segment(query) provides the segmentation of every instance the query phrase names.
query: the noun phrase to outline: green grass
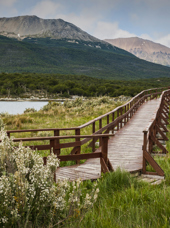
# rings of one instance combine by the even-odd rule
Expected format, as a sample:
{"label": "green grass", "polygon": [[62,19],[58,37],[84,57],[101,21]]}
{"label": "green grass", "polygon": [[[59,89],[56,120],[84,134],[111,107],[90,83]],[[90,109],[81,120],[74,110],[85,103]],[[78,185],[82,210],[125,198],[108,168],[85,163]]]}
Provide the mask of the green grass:
{"label": "green grass", "polygon": [[66,227],[86,227],[90,228],[101,227],[117,227],[121,228],[142,227],[144,228],[153,227],[157,228],[162,227],[170,227],[170,186],[166,183],[162,184],[158,186],[153,186],[147,183],[137,181],[134,177],[130,177],[129,173],[121,171],[119,169],[112,173],[104,175],[102,179],[99,182],[99,188],[100,190],[99,197],[93,208],[83,215],[81,220],[82,221],[78,220],[72,224]]}

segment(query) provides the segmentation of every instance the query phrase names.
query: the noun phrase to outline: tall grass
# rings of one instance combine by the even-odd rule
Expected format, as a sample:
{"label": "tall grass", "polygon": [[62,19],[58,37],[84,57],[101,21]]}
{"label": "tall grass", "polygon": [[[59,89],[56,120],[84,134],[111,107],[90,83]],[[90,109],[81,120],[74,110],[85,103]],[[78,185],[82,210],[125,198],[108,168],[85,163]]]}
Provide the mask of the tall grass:
{"label": "tall grass", "polygon": [[81,221],[77,221],[69,226],[67,227],[86,227],[90,228],[97,227],[109,227],[132,228],[141,227],[145,228],[152,227],[156,228],[163,227],[170,227],[170,187],[165,184],[161,184],[160,186],[153,186],[147,183],[137,181],[135,178],[131,177],[129,173],[122,171],[118,170],[112,173],[103,176],[103,177],[99,182],[99,188],[100,190],[98,199],[93,208],[94,209],[89,210]]}

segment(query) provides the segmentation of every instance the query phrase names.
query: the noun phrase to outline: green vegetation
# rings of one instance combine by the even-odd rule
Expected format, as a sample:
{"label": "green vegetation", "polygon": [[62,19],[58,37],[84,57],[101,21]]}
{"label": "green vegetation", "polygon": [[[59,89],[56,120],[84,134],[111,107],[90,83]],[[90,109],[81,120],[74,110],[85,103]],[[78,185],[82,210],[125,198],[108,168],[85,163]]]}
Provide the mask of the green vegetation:
{"label": "green vegetation", "polygon": [[[163,169],[166,176],[165,182],[158,186],[151,185],[142,181],[138,181],[135,177],[130,176],[130,174],[126,172],[118,170],[112,173],[104,175],[99,181],[98,184],[99,191],[97,200],[91,208],[89,207],[88,211],[84,210],[75,210],[75,213],[70,218],[63,221],[62,227],[79,227],[77,228],[86,227],[92,228],[98,227],[129,228],[133,227],[150,228],[170,227],[170,155],[168,154],[164,157],[155,157],[156,160]],[[41,111],[35,113],[35,111],[12,117],[7,115],[2,116],[3,120],[7,124],[6,128],[11,129],[47,128],[54,127],[69,127],[77,126],[111,110],[119,104],[114,102],[111,98],[106,97],[104,98],[95,98],[84,101],[79,98],[74,101],[67,101],[62,105],[50,101]],[[20,127],[13,123],[9,120],[15,118],[22,119]],[[93,182],[86,181],[82,184],[87,187],[88,191],[91,191]],[[167,141],[167,148],[170,153],[170,141]],[[91,129],[87,129],[86,134],[91,133]],[[16,138],[22,135],[15,134]],[[170,133],[166,134],[170,139]],[[24,116],[27,122],[24,122]],[[67,132],[67,134],[72,134],[71,132]]]}
{"label": "green vegetation", "polygon": [[[75,127],[85,123],[91,120],[112,110],[117,106],[122,104],[122,102],[115,102],[113,98],[105,97],[100,97],[98,98],[94,98],[83,100],[82,98],[78,98],[74,100],[66,100],[63,104],[56,102],[50,102],[46,105],[39,111],[37,112],[33,109],[31,113],[29,109],[29,111],[23,114],[19,115],[10,115],[7,113],[1,113],[1,117],[6,125],[6,130],[19,129],[33,129],[52,128],[56,128]],[[91,134],[91,128],[87,130],[85,129],[81,134]],[[20,137],[31,136],[29,135],[23,135],[22,133],[18,135],[15,134],[16,137]],[[70,134],[74,132],[66,132]]]}
{"label": "green vegetation", "polygon": [[129,79],[169,77],[170,75],[169,67],[167,67],[152,63],[142,60],[123,50],[114,47],[109,44],[106,44],[98,42],[86,42],[77,40],[74,44],[68,40],[57,40],[49,38],[27,38],[22,41],[20,41],[2,36],[0,36],[0,72],[25,72],[48,73],[70,74],[77,75],[85,75],[97,78],[110,79],[125,80]]}
{"label": "green vegetation", "polygon": [[[43,159],[36,152],[24,147],[20,144],[19,148],[15,147],[13,142],[6,134],[3,128],[0,131],[1,144],[0,142],[0,227],[26,227],[59,227],[67,220],[71,221],[89,208],[92,207],[98,196],[98,192],[97,183],[94,183],[89,186],[86,184],[82,183],[80,179],[71,183],[66,180],[58,181],[54,184],[54,173],[59,165],[59,161],[53,153],[48,156],[46,165],[44,165]],[[3,123],[1,122],[0,129]]]}
{"label": "green vegetation", "polygon": [[[33,110],[21,115],[15,115],[15,116],[4,113],[0,115],[6,125],[6,130],[19,129],[35,129],[52,128],[56,128],[75,127],[85,123],[105,113],[110,111],[122,103],[120,102],[114,102],[113,98],[105,97],[99,97],[101,98],[96,98],[84,100],[80,98],[75,99],[77,100],[65,101],[64,104],[54,102],[50,102],[45,106],[40,111],[36,112]],[[46,137],[55,135],[53,131],[44,132],[40,132],[22,133],[15,133],[10,135],[18,138],[27,137]],[[80,131],[82,135],[87,135],[92,133],[92,126],[88,126]],[[28,145],[49,144],[49,142],[44,141],[42,142],[25,142],[24,145]],[[70,154],[72,148],[67,148],[65,149],[61,149],[61,155]],[[91,152],[91,148],[87,147],[88,142],[82,146],[82,152]],[[71,135],[75,134],[75,131],[67,130],[69,131],[61,131],[60,134],[63,135]],[[61,162],[59,166],[64,166],[74,164],[76,163],[73,161],[71,162]],[[37,151],[42,156],[46,156],[49,154],[49,150],[47,151]],[[73,138],[68,140],[60,140],[60,142],[70,142],[75,140]],[[107,119],[106,117],[103,121],[103,126],[106,125]],[[98,130],[99,126],[96,126],[96,130]]]}
{"label": "green vegetation", "polygon": [[170,207],[169,209],[170,201],[170,187],[167,183],[163,183],[159,186],[154,186],[145,182],[139,181],[132,177],[128,173],[118,170],[112,173],[104,175],[102,179],[99,182],[99,195],[98,199],[93,208],[87,212],[82,220],[78,220],[74,223],[67,227],[87,227],[91,228],[93,227],[130,228],[134,228],[138,227],[145,228],[151,228],[170,227]]}
{"label": "green vegetation", "polygon": [[134,96],[144,89],[162,87],[170,85],[170,78],[147,79],[131,80],[126,81],[120,80],[110,80],[91,78],[93,77],[70,75],[53,74],[49,74],[21,73],[0,73],[0,96],[3,97],[30,97],[31,95],[39,97],[47,97],[51,98],[64,97],[69,97],[72,95],[85,96],[90,97],[107,95],[108,96],[114,97],[122,95],[129,96]]}

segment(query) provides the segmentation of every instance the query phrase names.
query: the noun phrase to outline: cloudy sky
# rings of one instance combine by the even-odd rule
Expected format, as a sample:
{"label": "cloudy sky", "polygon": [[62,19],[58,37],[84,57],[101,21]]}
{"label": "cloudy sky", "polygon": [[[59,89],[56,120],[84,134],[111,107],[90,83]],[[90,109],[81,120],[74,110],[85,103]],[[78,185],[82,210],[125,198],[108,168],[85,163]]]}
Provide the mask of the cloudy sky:
{"label": "cloudy sky", "polygon": [[0,0],[0,17],[11,17],[25,15],[36,15],[39,17],[46,19],[54,19],[60,18],[74,24],[94,36],[101,39],[109,39],[123,37],[132,37],[137,36],[146,39],[152,40],[170,47],[170,0],[61,0]]}

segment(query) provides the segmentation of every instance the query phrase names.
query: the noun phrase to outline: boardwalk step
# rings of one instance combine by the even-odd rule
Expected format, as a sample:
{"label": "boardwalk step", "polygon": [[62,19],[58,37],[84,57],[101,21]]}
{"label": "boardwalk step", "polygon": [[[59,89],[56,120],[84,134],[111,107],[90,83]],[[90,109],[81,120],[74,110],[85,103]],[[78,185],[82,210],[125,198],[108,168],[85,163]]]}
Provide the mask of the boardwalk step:
{"label": "boardwalk step", "polygon": [[141,176],[137,177],[137,180],[146,182],[151,184],[152,185],[159,185],[160,184],[164,181],[164,177],[156,175],[146,175],[142,174]]}

